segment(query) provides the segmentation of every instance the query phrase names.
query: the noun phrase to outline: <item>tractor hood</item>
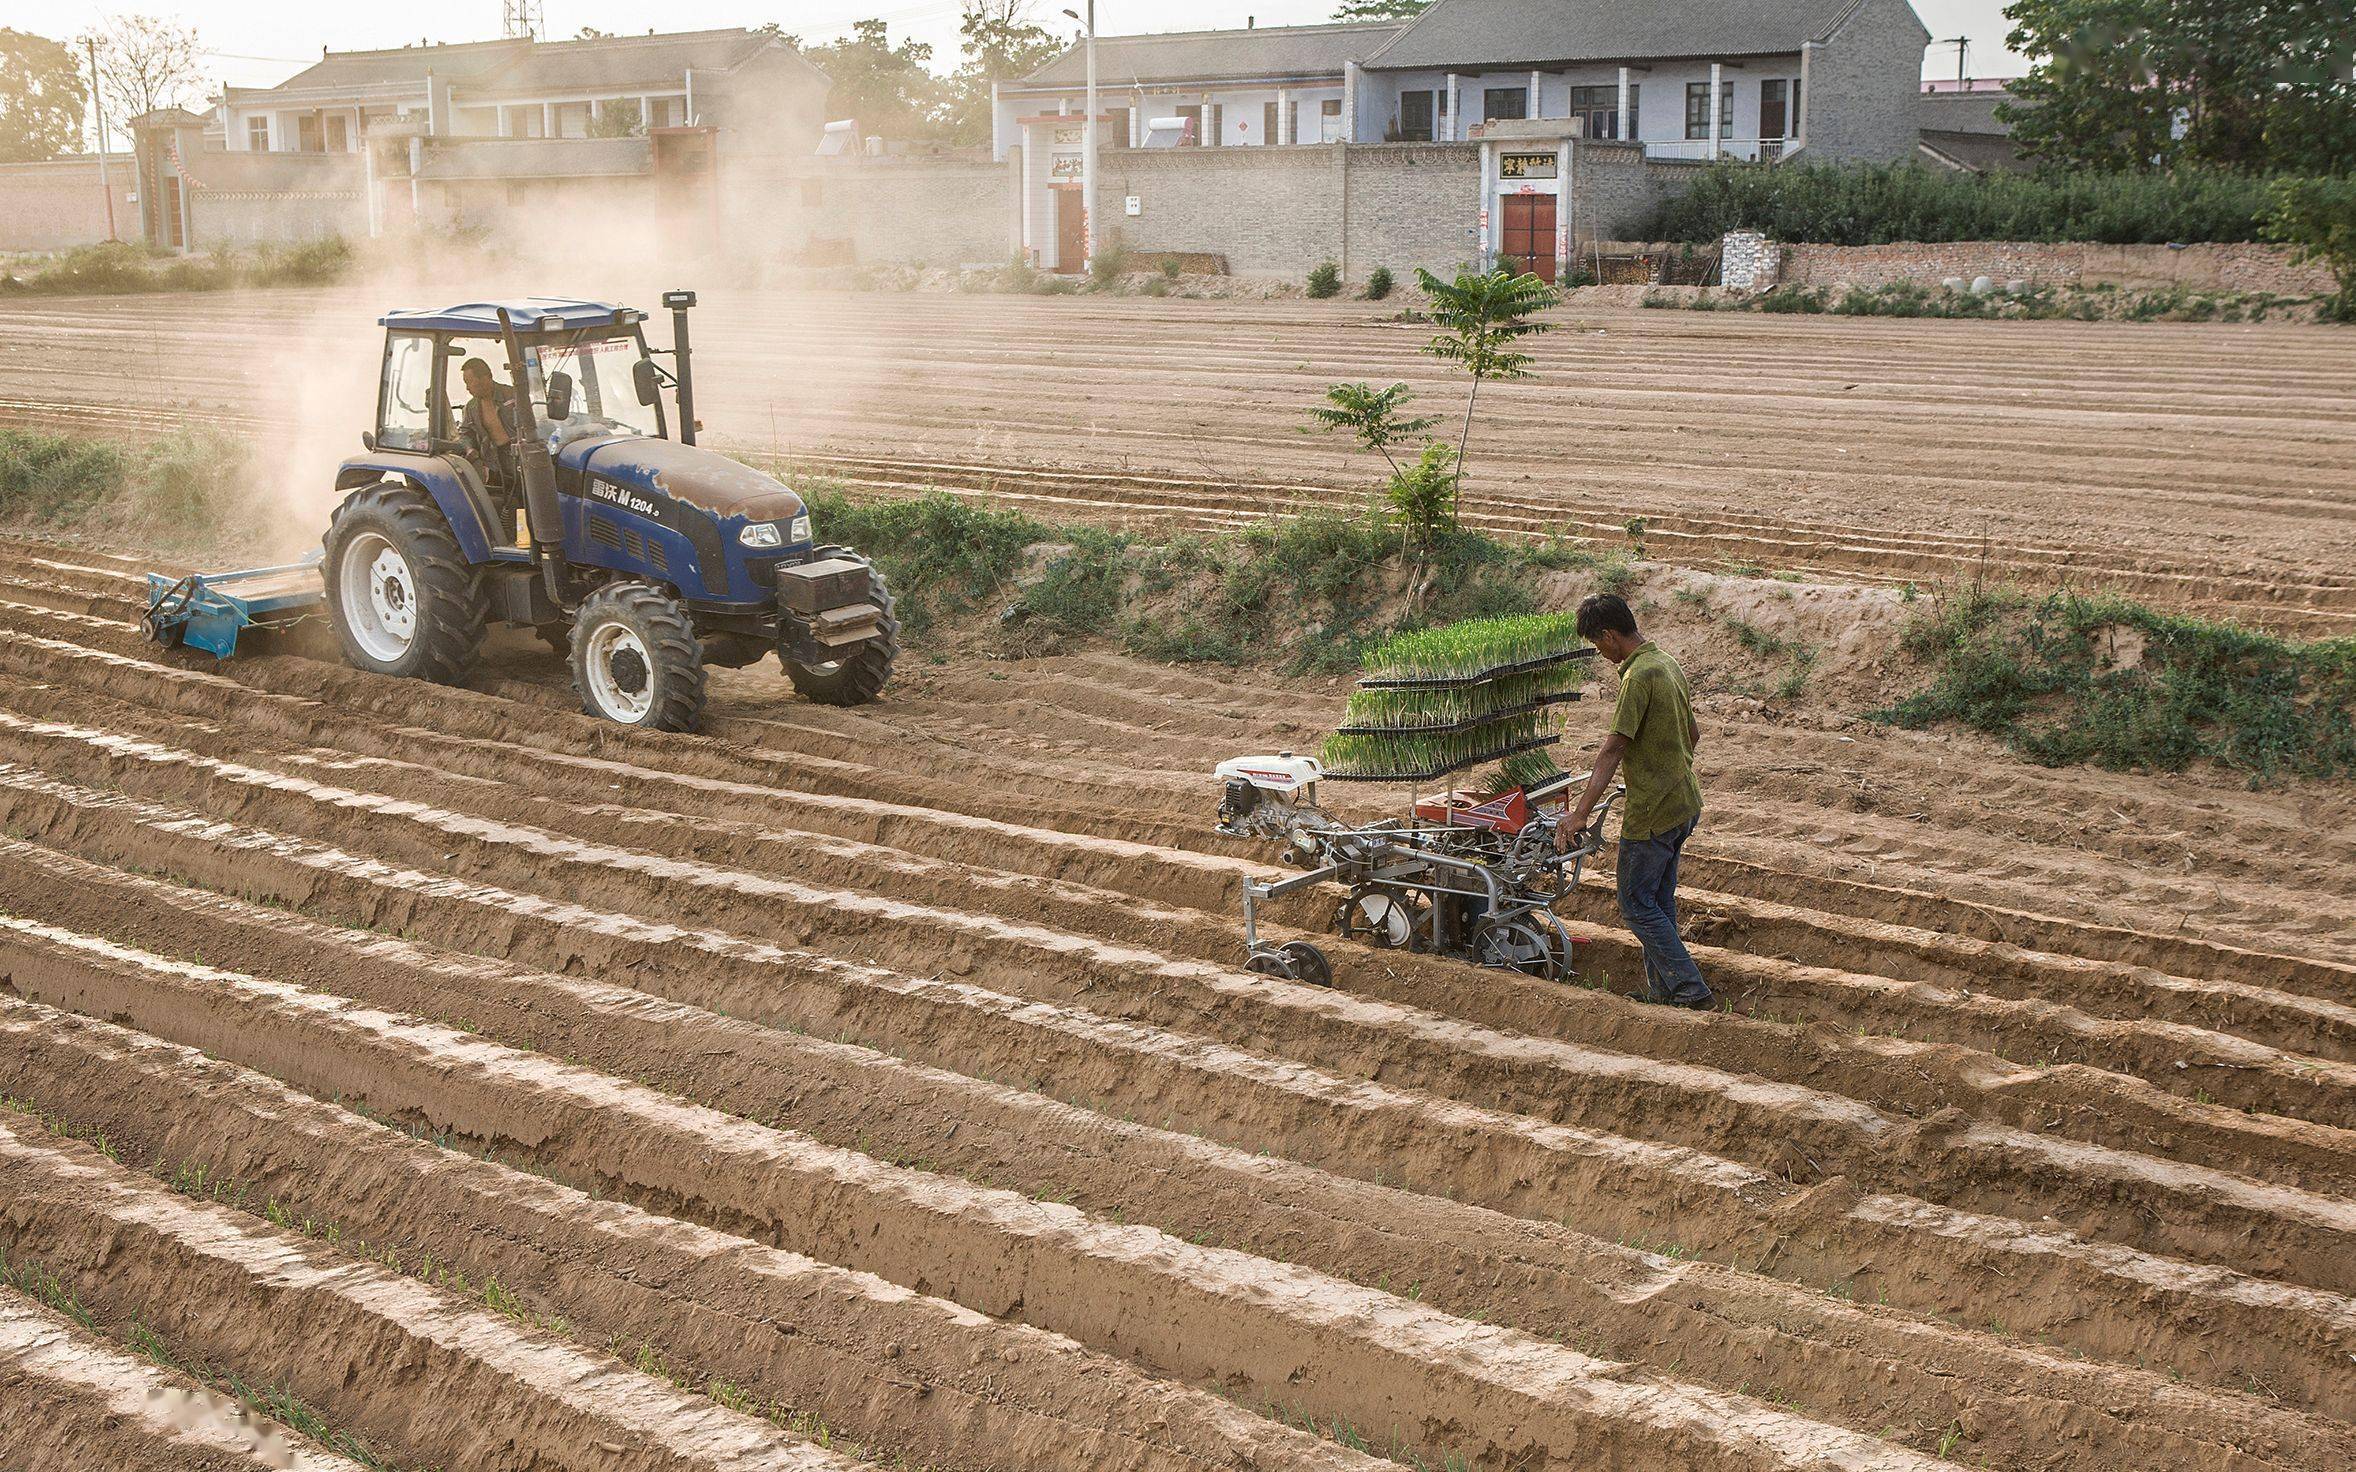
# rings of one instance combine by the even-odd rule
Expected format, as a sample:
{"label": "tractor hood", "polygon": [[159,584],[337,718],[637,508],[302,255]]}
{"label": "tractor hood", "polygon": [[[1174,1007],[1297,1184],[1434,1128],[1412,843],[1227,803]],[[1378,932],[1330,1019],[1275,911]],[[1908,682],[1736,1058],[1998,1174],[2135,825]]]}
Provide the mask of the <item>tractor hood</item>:
{"label": "tractor hood", "polygon": [[797,515],[805,508],[801,497],[777,479],[713,451],[660,438],[632,437],[578,441],[559,450],[559,462],[630,489],[659,494],[722,519],[740,517],[757,521],[781,521]]}

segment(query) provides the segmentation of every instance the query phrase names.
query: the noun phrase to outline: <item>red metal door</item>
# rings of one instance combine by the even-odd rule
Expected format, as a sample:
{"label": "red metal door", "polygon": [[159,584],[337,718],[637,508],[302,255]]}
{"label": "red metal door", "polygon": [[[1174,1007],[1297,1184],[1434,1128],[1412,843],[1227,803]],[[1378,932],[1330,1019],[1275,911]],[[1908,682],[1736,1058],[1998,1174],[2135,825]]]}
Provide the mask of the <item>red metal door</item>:
{"label": "red metal door", "polygon": [[1053,190],[1057,202],[1056,213],[1057,262],[1054,268],[1059,273],[1078,273],[1084,269],[1086,251],[1083,226],[1083,199],[1080,189]]}
{"label": "red metal door", "polygon": [[1533,271],[1549,284],[1556,280],[1555,242],[1556,198],[1551,194],[1520,193],[1504,196],[1499,263],[1517,271]]}

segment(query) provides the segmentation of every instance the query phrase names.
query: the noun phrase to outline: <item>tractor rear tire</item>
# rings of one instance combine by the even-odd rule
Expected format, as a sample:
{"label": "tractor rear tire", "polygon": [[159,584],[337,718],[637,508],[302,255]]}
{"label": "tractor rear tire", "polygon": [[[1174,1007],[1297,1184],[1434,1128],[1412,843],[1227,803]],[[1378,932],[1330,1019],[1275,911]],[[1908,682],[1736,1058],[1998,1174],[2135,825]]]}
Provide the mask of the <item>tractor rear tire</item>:
{"label": "tractor rear tire", "polygon": [[706,679],[701,646],[684,605],[662,588],[647,582],[629,580],[606,583],[584,600],[574,617],[569,648],[573,684],[586,714],[647,730],[690,731],[699,727],[706,700]]}
{"label": "tractor rear tire", "polygon": [[466,561],[440,509],[427,492],[404,482],[386,481],[355,490],[336,509],[325,537],[323,572],[328,612],[347,664],[374,673],[454,685],[462,682],[476,665],[488,625],[489,605],[479,570]]}
{"label": "tractor rear tire", "polygon": [[822,665],[803,666],[786,657],[781,661],[797,693],[817,703],[839,706],[856,706],[874,702],[889,679],[900,648],[897,638],[900,626],[895,614],[895,602],[880,570],[870,567],[870,598],[881,610],[879,632],[841,660]]}

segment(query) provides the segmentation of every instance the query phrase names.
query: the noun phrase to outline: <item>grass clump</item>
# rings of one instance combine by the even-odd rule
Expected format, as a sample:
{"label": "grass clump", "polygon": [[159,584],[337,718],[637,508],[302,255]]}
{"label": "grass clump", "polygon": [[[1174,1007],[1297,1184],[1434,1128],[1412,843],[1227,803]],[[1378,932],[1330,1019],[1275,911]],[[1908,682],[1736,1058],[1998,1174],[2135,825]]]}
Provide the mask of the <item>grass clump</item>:
{"label": "grass clump", "polygon": [[1306,283],[1306,295],[1314,299],[1330,298],[1339,294],[1341,287],[1340,269],[1337,263],[1327,260],[1309,271]]}
{"label": "grass clump", "polygon": [[1369,274],[1364,287],[1364,298],[1371,301],[1378,301],[1387,297],[1394,288],[1395,280],[1393,273],[1387,266],[1378,266]]}
{"label": "grass clump", "polygon": [[353,265],[354,253],[343,238],[329,236],[289,246],[261,245],[246,253],[224,248],[202,255],[176,256],[120,241],[70,248],[26,276],[0,275],[0,292],[54,294],[118,294],[153,291],[210,291],[242,286],[324,285],[343,279]]}
{"label": "grass clump", "polygon": [[1591,573],[1598,587],[1617,590],[1632,573],[1624,555],[1594,553],[1570,541],[1510,542],[1453,528],[1434,539],[1424,564],[1433,592],[1418,607],[1404,596],[1413,572],[1394,527],[1379,510],[1356,516],[1314,510],[1229,531],[1151,538],[1084,525],[1053,524],[936,492],[903,502],[855,502],[830,489],[805,491],[820,537],[873,555],[891,584],[908,638],[921,642],[944,622],[995,606],[995,636],[1017,652],[1039,652],[1063,638],[1109,638],[1130,653],[1163,661],[1273,666],[1291,673],[1356,673],[1363,648],[1397,633],[1456,620],[1534,614],[1539,577],[1552,572]]}
{"label": "grass clump", "polygon": [[42,527],[127,532],[147,542],[193,547],[234,522],[247,487],[247,448],[228,433],[206,427],[172,439],[137,446],[76,436],[0,428],[0,519]]}
{"label": "grass clump", "polygon": [[1976,589],[1940,603],[1914,621],[1903,638],[1906,652],[1931,666],[1932,684],[1874,717],[1910,729],[1951,721],[2001,737],[2026,757],[2044,765],[2088,763],[2115,770],[2179,771],[2198,761],[2213,761],[2262,783],[2291,778],[2356,777],[2356,638],[2297,642],[2240,626],[2158,611],[2122,598],[2061,592],[2039,598],[2006,589]]}

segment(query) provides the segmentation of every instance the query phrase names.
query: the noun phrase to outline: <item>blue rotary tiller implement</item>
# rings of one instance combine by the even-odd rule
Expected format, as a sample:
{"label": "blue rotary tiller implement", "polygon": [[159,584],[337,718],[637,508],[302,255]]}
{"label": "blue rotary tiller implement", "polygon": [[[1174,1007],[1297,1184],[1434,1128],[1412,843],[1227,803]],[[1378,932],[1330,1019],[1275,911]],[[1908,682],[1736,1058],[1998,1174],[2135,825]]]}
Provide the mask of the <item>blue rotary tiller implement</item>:
{"label": "blue rotary tiller implement", "polygon": [[584,710],[617,722],[661,730],[694,728],[705,704],[706,666],[742,667],[774,654],[797,689],[812,700],[849,706],[877,698],[898,654],[893,600],[880,574],[852,549],[818,544],[802,497],[772,476],[698,446],[687,316],[693,293],[668,292],[674,347],[649,348],[641,312],[608,303],[541,297],[389,313],[374,426],[361,435],[366,453],[343,462],[322,554],[303,563],[218,574],[151,576],[145,630],[155,641],[230,655],[244,631],[284,627],[323,614],[354,667],[456,684],[472,670],[491,626],[527,626],[567,655]]}

